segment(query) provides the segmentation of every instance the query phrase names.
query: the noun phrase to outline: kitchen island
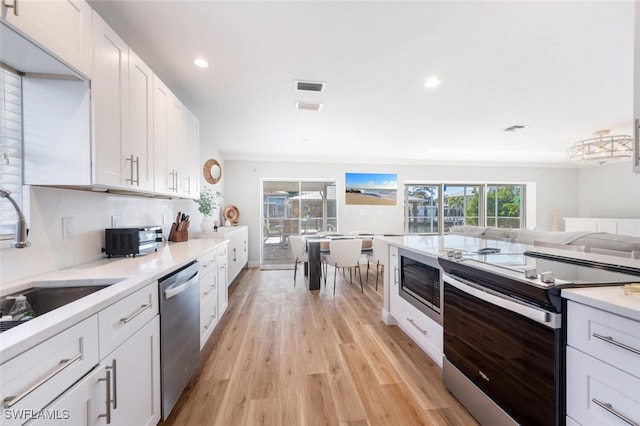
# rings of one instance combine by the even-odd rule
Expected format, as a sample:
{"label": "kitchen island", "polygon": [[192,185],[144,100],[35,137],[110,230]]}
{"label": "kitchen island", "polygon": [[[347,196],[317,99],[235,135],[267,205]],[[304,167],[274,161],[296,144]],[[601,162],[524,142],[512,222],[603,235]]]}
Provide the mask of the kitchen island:
{"label": "kitchen island", "polygon": [[[618,285],[640,280],[640,261],[557,248],[546,248],[467,236],[441,236],[381,237],[388,246],[388,256],[384,259],[386,272],[384,319],[387,324],[397,324],[435,361],[443,367],[443,381],[448,388],[482,424],[512,424],[542,421],[546,424],[562,424],[564,409],[564,374],[565,370],[562,319],[565,314],[561,292],[572,287],[573,297],[580,297],[582,291],[603,291],[600,286],[614,284]],[[618,303],[617,311],[624,310],[625,306]],[[576,398],[583,402],[583,394]]]}

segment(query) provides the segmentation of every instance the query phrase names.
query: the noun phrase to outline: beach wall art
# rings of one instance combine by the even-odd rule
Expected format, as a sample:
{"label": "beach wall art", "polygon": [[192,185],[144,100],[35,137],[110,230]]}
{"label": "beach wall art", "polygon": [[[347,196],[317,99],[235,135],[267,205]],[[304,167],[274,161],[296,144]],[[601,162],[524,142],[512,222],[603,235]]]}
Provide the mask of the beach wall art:
{"label": "beach wall art", "polygon": [[397,193],[397,174],[371,173],[345,173],[345,200],[346,204],[364,205],[396,205]]}

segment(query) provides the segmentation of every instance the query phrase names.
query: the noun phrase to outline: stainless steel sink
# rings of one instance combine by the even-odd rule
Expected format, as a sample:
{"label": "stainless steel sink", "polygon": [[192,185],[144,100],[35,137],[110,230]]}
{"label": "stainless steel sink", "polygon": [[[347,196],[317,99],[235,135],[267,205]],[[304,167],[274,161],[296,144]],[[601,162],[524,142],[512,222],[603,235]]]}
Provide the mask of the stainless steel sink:
{"label": "stainless steel sink", "polygon": [[[117,278],[113,279],[70,280],[60,281],[40,281],[32,282],[30,287],[24,290],[17,292],[5,297],[0,300],[0,305],[3,315],[8,315],[14,301],[10,296],[24,295],[34,311],[36,317],[39,316],[103,289],[124,279],[122,278]],[[4,331],[24,322],[21,321],[5,321],[0,323],[0,332]]]}

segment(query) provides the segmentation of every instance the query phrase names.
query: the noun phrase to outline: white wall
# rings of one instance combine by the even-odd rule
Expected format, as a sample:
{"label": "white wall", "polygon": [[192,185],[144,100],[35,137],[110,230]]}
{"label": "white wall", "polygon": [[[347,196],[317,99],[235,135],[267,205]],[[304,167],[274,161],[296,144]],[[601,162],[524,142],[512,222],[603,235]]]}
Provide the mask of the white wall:
{"label": "white wall", "polygon": [[[379,233],[400,233],[404,231],[403,188],[404,182],[491,183],[535,183],[535,211],[536,229],[550,230],[554,210],[558,210],[562,217],[578,213],[577,189],[578,169],[518,167],[495,167],[388,165],[330,164],[263,162],[228,160],[225,163],[226,189],[226,203],[236,205],[240,212],[240,224],[249,225],[249,239],[250,243],[249,260],[255,264],[259,261],[260,229],[260,207],[261,201],[260,178],[279,178],[336,180],[338,184],[338,223],[340,232],[357,231]],[[363,206],[345,205],[344,190],[346,172],[364,172],[397,173],[399,192],[397,206]]]}
{"label": "white wall", "polygon": [[630,161],[613,163],[579,169],[578,175],[578,217],[595,218],[640,218],[640,174],[633,173]]}
{"label": "white wall", "polygon": [[[95,260],[104,257],[101,251],[104,246],[104,228],[111,228],[111,216],[116,215],[118,219],[117,226],[162,225],[163,214],[166,218],[165,235],[168,235],[168,227],[173,220],[173,202],[169,200],[52,188],[40,187],[26,187],[29,194],[28,222],[30,246],[24,249],[2,248],[0,252],[0,285],[29,276]],[[73,238],[62,239],[62,217],[73,217]]]}

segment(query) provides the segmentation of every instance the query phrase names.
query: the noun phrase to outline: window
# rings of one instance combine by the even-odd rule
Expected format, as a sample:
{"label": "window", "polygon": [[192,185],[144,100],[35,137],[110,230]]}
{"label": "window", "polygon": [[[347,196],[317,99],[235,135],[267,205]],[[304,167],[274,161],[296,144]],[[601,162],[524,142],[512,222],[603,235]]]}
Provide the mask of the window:
{"label": "window", "polygon": [[290,267],[294,260],[289,243],[289,235],[310,235],[325,231],[337,231],[337,208],[336,181],[296,180],[262,180],[262,209],[263,221],[262,225],[263,241],[261,252],[261,268],[279,268],[284,265]]}
{"label": "window", "polygon": [[411,233],[438,233],[439,201],[439,197],[441,185],[405,185],[405,202],[406,232]]}
{"label": "window", "polygon": [[525,185],[517,184],[443,184],[405,184],[405,232],[412,233],[447,234],[452,226],[470,225],[506,228],[519,228],[525,226],[525,209],[523,203],[525,192]]}
{"label": "window", "polygon": [[486,226],[505,228],[520,228],[523,223],[524,211],[522,207],[522,196],[524,193],[524,185],[492,185],[487,187],[486,206],[487,204],[486,215]]}
{"label": "window", "polygon": [[[0,146],[2,158],[0,158],[0,187],[11,191],[11,196],[20,207],[23,203],[22,193],[22,85],[20,76],[0,68]],[[0,203],[0,238],[5,239],[13,237],[17,220],[16,211],[9,202],[3,199]]]}

